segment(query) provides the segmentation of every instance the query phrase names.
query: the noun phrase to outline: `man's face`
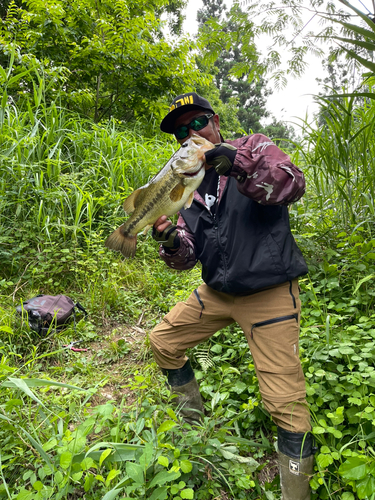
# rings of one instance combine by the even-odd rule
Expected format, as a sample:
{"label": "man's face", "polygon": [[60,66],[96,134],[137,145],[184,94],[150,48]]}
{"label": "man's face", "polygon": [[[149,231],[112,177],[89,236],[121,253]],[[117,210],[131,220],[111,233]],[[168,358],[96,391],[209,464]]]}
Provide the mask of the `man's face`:
{"label": "man's face", "polygon": [[[182,144],[188,140],[193,134],[200,136],[213,143],[213,144],[221,142],[220,133],[219,115],[214,115],[209,121],[207,126],[202,129],[198,131],[194,131],[191,129],[188,130],[188,136],[183,139],[178,139],[178,143]],[[188,125],[193,119],[206,114],[211,114],[207,111],[202,111],[195,110],[185,113],[178,118],[175,123],[175,128],[182,125]]]}

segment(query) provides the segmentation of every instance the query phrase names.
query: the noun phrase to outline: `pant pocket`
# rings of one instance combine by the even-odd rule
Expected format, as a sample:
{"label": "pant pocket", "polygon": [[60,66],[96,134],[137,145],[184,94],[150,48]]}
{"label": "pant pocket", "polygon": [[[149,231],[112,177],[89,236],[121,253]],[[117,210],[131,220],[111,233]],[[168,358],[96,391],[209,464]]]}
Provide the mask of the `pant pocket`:
{"label": "pant pocket", "polygon": [[273,318],[253,324],[251,332],[250,347],[257,369],[265,372],[279,374],[297,374],[300,366],[299,353],[299,332],[298,313]]}
{"label": "pant pocket", "polygon": [[252,325],[251,332],[251,336],[253,339],[253,332],[255,328],[259,328],[264,327],[269,325],[273,325],[279,323],[294,319],[298,325],[298,315],[299,314],[295,313],[293,314],[287,315],[274,318],[270,319],[260,322],[258,322]]}
{"label": "pant pocket", "polygon": [[198,307],[196,311],[191,307],[187,306],[186,302],[178,302],[166,316],[164,316],[163,321],[170,325],[170,326],[177,327],[197,322],[199,319],[199,314]]}

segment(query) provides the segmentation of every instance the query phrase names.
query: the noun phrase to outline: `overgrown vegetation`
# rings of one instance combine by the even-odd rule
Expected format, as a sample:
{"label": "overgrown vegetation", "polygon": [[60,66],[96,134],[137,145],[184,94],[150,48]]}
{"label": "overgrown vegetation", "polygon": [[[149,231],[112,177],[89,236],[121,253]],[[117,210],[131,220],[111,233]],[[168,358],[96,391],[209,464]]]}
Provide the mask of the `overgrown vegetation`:
{"label": "overgrown vegetation", "polygon": [[[202,430],[185,429],[171,406],[170,395],[150,353],[146,334],[177,300],[184,300],[200,281],[199,269],[181,273],[170,270],[158,259],[156,246],[150,236],[142,236],[135,260],[124,260],[104,248],[104,239],[123,219],[121,201],[133,187],[145,183],[171,153],[173,147],[157,139],[147,139],[113,121],[96,126],[53,105],[47,107],[38,101],[26,113],[11,104],[3,103],[1,127],[1,347],[1,429],[2,497],[22,499],[66,498],[109,499],[118,497],[163,499],[278,498],[278,478],[274,463],[274,429],[260,401],[252,358],[241,330],[233,325],[190,352],[208,412]],[[329,119],[324,129],[305,131],[305,143],[297,147],[294,160],[304,167],[310,189],[302,202],[290,208],[295,235],[309,262],[310,274],[301,280],[303,307],[301,350],[318,449],[316,472],[312,480],[316,498],[372,498],[375,479],[375,459],[372,445],[375,420],[375,356],[373,318],[375,262],[372,197],[373,168],[371,126],[372,106],[354,110],[350,100],[344,106],[326,103]],[[68,293],[90,310],[89,320],[41,340],[15,313],[14,306],[36,293]],[[84,340],[89,353],[73,353],[63,348],[70,340]]]}
{"label": "overgrown vegetation", "polygon": [[[16,45],[2,38],[0,129],[0,448],[0,498],[21,500],[72,499],[231,500],[272,500],[281,497],[275,458],[275,428],[262,405],[251,355],[241,330],[233,324],[190,352],[207,411],[202,428],[192,429],[182,423],[164,380],[151,355],[147,334],[177,300],[185,300],[201,280],[199,267],[180,273],[167,268],[158,257],[156,244],[149,235],[140,235],[136,258],[128,261],[104,248],[104,240],[125,218],[120,204],[132,189],[145,183],[170,156],[176,146],[156,134],[150,108],[149,123],[108,118],[100,122],[91,80],[89,105],[78,114],[80,100],[67,92],[66,79],[59,80],[54,66],[29,56]],[[302,200],[290,208],[291,228],[309,263],[309,275],[301,279],[302,316],[300,349],[317,446],[315,473],[311,480],[313,499],[351,500],[375,498],[375,375],[374,280],[375,276],[374,197],[374,101],[358,102],[349,96],[321,99],[319,125],[304,123],[300,132],[302,139],[291,147],[294,162],[304,169],[309,189]],[[41,339],[15,311],[15,306],[37,293],[66,294],[81,302],[89,312],[88,319]],[[63,29],[62,13],[50,11],[37,2],[30,2],[30,25],[40,16],[50,16],[43,38]],[[2,29],[13,19],[27,14],[12,1]],[[235,106],[223,107],[224,127],[236,123]],[[63,347],[77,339],[88,351],[75,353]],[[132,6],[131,14],[138,20],[143,6]],[[156,88],[160,96],[175,88]],[[30,41],[38,39],[36,31],[31,32]],[[120,98],[114,107],[125,109]],[[14,91],[26,84],[28,92]],[[155,117],[163,105],[158,101]],[[164,2],[155,2],[163,10]],[[70,110],[61,105],[70,102]]]}

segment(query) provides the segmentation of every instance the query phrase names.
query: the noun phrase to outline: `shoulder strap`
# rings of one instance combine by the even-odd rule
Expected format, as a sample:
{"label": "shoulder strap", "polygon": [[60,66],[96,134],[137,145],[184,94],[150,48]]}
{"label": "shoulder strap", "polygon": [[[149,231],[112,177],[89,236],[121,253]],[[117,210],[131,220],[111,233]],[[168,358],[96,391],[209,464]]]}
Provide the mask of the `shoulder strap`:
{"label": "shoulder strap", "polygon": [[78,309],[82,312],[84,313],[84,314],[86,318],[88,314],[87,312],[82,305],[78,302],[77,302],[74,307],[78,307],[76,308]]}

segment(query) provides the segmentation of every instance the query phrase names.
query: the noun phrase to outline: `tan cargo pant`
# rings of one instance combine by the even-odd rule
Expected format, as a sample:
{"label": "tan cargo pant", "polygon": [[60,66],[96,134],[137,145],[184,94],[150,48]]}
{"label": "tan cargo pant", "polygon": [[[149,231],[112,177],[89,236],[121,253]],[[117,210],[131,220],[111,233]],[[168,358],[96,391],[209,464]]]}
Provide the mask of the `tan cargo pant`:
{"label": "tan cargo pant", "polygon": [[299,327],[300,305],[298,281],[294,280],[270,289],[260,291],[248,296],[235,296],[216,291],[204,284],[198,287],[190,296],[186,302],[179,302],[163,319],[150,335],[150,341],[156,362],[161,368],[172,369],[182,368],[187,360],[185,351],[206,340],[219,330],[235,322],[239,324],[246,336],[254,362],[264,406],[269,412],[277,425],[291,432],[305,432],[311,429],[309,412],[306,400],[305,381],[299,358]]}

